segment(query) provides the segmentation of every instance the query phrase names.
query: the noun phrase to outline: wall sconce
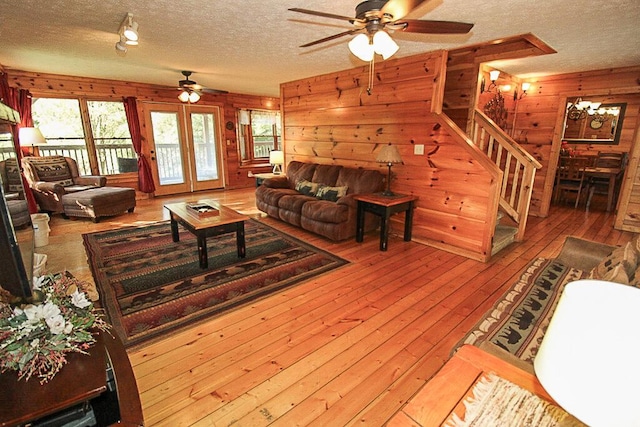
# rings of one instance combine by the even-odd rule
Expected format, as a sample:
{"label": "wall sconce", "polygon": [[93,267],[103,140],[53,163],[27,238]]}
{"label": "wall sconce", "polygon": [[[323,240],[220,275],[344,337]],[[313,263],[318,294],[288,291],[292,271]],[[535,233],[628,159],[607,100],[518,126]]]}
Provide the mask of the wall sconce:
{"label": "wall sconce", "polygon": [[522,94],[518,95],[517,86],[514,92],[514,100],[519,100],[526,96],[527,96],[527,91],[530,89],[531,85],[529,82],[523,82],[521,85]]}
{"label": "wall sconce", "polygon": [[497,91],[495,92],[499,91],[499,89],[496,84],[497,79],[499,78],[500,72],[499,70],[493,70],[489,72],[489,77],[491,82],[489,86],[485,89],[485,81],[484,77],[482,78],[481,87],[481,93],[488,92]]}
{"label": "wall sconce", "polygon": [[284,152],[277,150],[271,150],[269,156],[269,163],[273,165],[273,174],[278,175],[282,173],[282,166],[284,163]]}
{"label": "wall sconce", "polygon": [[121,39],[115,44],[116,53],[120,56],[125,56],[128,50],[128,46],[136,46],[139,44],[138,23],[133,20],[133,13],[127,13],[127,15],[122,22],[119,28],[118,33]]}

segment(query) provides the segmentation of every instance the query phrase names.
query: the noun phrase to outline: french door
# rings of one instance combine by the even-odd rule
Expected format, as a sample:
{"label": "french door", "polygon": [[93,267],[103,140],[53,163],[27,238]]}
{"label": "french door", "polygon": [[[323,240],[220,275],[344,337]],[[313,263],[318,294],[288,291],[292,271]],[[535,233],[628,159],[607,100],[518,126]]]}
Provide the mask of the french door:
{"label": "french door", "polygon": [[221,153],[221,115],[220,108],[215,106],[201,106],[146,103],[147,120],[149,124],[148,137],[151,149],[151,160],[155,167],[153,175],[156,187],[155,195],[163,195],[224,188]]}

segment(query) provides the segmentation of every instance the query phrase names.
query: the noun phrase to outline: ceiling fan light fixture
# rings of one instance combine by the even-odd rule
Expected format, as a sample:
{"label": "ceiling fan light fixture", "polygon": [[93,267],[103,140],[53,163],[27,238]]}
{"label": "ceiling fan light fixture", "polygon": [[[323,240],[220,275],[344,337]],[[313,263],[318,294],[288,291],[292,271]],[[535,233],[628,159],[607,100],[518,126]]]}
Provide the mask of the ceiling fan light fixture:
{"label": "ceiling fan light fixture", "polygon": [[372,60],[374,56],[374,46],[370,43],[370,39],[368,34],[362,33],[352,39],[348,44],[349,50],[357,57],[363,61],[368,62]]}
{"label": "ceiling fan light fixture", "polygon": [[392,56],[398,51],[399,47],[395,41],[390,37],[388,33],[382,30],[378,30],[373,36],[373,45],[375,53],[382,55],[383,59],[386,60]]}
{"label": "ceiling fan light fixture", "polygon": [[191,103],[195,103],[200,100],[200,95],[198,92],[194,91],[192,91],[189,95],[189,102]]}
{"label": "ceiling fan light fixture", "polygon": [[183,91],[178,95],[178,99],[182,102],[188,102],[189,100],[189,94],[187,91]]}

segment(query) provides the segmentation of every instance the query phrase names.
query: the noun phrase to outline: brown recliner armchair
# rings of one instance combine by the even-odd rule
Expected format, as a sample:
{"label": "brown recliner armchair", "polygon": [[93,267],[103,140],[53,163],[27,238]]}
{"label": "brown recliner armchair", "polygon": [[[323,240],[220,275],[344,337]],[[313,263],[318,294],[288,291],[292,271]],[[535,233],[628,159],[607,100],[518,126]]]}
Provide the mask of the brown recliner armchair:
{"label": "brown recliner armchair", "polygon": [[78,192],[105,186],[107,181],[106,176],[80,176],[76,161],[70,157],[58,156],[47,156],[43,157],[23,157],[22,162],[23,172],[30,186],[41,211],[56,213],[64,213],[62,198],[66,194]]}
{"label": "brown recliner armchair", "polygon": [[9,211],[14,228],[19,228],[29,224],[31,220],[27,202],[23,191],[22,180],[17,160],[13,158],[0,161],[0,181],[2,182],[3,192]]}

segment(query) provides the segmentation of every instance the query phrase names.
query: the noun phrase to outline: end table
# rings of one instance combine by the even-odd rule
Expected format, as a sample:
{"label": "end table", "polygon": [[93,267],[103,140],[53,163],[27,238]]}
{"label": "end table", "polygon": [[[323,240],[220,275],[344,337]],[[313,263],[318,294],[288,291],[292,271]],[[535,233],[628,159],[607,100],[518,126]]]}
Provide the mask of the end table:
{"label": "end table", "polygon": [[362,243],[364,236],[364,230],[365,212],[371,212],[381,218],[380,244],[380,251],[387,251],[389,228],[389,218],[393,215],[400,212],[405,212],[404,241],[411,241],[412,233],[412,226],[414,203],[418,197],[411,195],[397,194],[393,196],[384,196],[380,194],[360,194],[353,197],[357,202],[357,218],[356,241]]}

